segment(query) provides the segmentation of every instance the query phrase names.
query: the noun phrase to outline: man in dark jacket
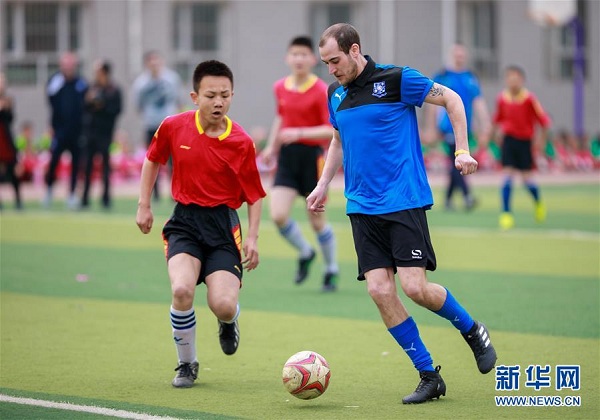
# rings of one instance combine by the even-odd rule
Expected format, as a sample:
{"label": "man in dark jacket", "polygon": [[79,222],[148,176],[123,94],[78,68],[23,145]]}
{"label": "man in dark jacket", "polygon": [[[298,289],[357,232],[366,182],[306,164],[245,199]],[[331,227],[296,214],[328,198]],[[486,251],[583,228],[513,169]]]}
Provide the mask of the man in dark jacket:
{"label": "man in dark jacket", "polygon": [[116,120],[121,111],[122,105],[121,89],[111,80],[111,64],[107,61],[100,60],[94,64],[95,79],[85,97],[84,135],[86,140],[86,165],[84,190],[81,203],[84,208],[89,206],[89,193],[95,156],[100,155],[102,159],[102,173],[103,187],[102,204],[104,208],[109,208],[111,203],[110,192],[110,176],[111,172],[110,159],[110,146],[112,142]]}
{"label": "man in dark jacket", "polygon": [[46,176],[47,192],[43,205],[48,208],[52,202],[53,190],[53,185],[56,179],[56,172],[62,153],[66,150],[70,151],[71,157],[70,195],[67,204],[70,209],[77,209],[79,204],[75,193],[81,148],[80,144],[82,132],[85,93],[88,88],[87,82],[78,74],[78,58],[73,52],[65,52],[60,58],[60,70],[51,77],[46,88],[46,92],[51,108],[51,124],[53,131],[53,136],[51,146],[51,160]]}

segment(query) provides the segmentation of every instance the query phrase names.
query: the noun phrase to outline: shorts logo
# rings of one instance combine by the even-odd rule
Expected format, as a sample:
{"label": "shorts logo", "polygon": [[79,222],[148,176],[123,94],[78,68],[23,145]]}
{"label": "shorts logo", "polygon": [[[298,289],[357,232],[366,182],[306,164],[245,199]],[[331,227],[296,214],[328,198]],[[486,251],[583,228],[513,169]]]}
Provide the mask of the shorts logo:
{"label": "shorts logo", "polygon": [[385,81],[381,82],[375,82],[373,85],[373,90],[372,95],[376,97],[380,98],[387,95]]}
{"label": "shorts logo", "polygon": [[240,253],[242,249],[242,240],[240,226],[236,225],[232,230],[233,237],[237,248]]}
{"label": "shorts logo", "polygon": [[187,150],[191,149],[191,147],[186,145],[180,145],[181,150],[182,149],[186,149]]}
{"label": "shorts logo", "polygon": [[422,251],[417,249],[411,251],[412,257],[414,259],[422,259]]}

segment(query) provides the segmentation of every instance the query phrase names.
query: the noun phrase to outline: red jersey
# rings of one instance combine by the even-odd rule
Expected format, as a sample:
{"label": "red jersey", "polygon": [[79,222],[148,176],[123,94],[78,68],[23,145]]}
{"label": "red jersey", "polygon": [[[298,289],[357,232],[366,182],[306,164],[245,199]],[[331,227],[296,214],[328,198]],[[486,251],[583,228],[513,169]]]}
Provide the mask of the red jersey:
{"label": "red jersey", "polygon": [[[327,102],[327,84],[316,76],[312,75],[299,89],[293,89],[293,81],[291,77],[287,77],[279,80],[274,84],[274,90],[277,107],[277,112],[281,119],[281,128],[308,127],[318,126],[326,124],[330,124],[329,119],[329,114]],[[326,145],[332,138],[324,138],[322,142],[309,139],[300,139],[297,143],[308,145]]]}
{"label": "red jersey", "polygon": [[507,91],[503,91],[498,95],[497,100],[496,112],[494,116],[494,122],[500,125],[504,134],[522,140],[530,141],[534,134],[534,128],[536,121],[543,127],[548,127],[552,123],[548,115],[547,115],[534,94],[525,89],[523,89],[515,98]]}
{"label": "red jersey", "polygon": [[192,203],[205,207],[214,207],[224,205],[236,210],[245,202],[252,204],[266,195],[257,169],[254,142],[241,126],[226,117],[227,125],[226,131],[218,137],[210,137],[206,135],[200,123],[198,111],[188,111],[165,118],[156,132],[146,155],[149,161],[165,164],[171,156],[173,166],[172,181],[172,195],[175,201],[186,205]]}

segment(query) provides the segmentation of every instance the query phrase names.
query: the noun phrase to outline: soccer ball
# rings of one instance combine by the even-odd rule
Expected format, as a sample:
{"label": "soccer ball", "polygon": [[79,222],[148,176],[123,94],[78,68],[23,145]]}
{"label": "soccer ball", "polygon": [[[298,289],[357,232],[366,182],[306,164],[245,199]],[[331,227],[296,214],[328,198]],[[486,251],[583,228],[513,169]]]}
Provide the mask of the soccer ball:
{"label": "soccer ball", "polygon": [[312,351],[301,351],[291,356],[286,362],[283,368],[282,377],[285,388],[293,395],[298,398],[307,400],[317,398],[325,392],[329,384],[331,373],[327,362],[324,357],[317,353]]}

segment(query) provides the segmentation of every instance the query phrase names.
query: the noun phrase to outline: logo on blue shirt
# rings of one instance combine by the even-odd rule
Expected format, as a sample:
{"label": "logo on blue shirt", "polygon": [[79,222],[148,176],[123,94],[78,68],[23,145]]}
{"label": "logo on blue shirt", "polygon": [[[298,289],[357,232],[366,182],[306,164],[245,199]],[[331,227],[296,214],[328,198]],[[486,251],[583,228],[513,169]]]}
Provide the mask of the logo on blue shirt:
{"label": "logo on blue shirt", "polygon": [[383,82],[374,82],[372,95],[376,97],[380,98],[387,95],[385,81],[381,81]]}

